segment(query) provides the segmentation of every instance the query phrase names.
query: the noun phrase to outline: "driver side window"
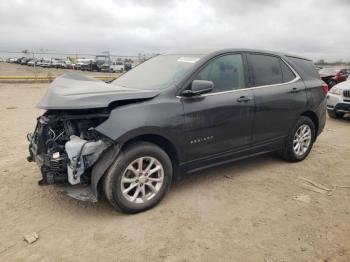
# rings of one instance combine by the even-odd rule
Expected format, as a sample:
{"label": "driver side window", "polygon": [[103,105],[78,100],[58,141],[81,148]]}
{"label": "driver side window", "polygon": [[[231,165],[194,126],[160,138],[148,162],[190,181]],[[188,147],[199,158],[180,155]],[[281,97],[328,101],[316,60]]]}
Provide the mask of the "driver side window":
{"label": "driver side window", "polygon": [[245,83],[243,62],[241,54],[234,54],[222,56],[210,62],[199,72],[195,78],[195,80],[203,80],[212,81],[214,84],[214,88],[212,91],[212,93],[228,91],[240,89],[245,88]]}

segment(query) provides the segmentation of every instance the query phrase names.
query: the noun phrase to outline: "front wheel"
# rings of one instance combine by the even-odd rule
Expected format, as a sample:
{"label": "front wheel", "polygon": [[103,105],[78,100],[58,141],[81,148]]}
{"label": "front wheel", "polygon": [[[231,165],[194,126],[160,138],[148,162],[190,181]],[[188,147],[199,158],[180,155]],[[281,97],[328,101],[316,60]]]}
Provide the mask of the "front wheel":
{"label": "front wheel", "polygon": [[305,116],[301,116],[295,125],[290,132],[285,142],[284,147],[282,151],[282,157],[286,160],[292,162],[296,162],[304,160],[307,157],[311,150],[315,139],[315,127],[313,121],[309,118]]}
{"label": "front wheel", "polygon": [[173,168],[169,157],[162,149],[155,145],[147,142],[135,142],[125,147],[107,173],[104,179],[104,190],[106,198],[114,208],[119,209],[127,213],[137,213],[151,208],[161,201],[171,185]]}

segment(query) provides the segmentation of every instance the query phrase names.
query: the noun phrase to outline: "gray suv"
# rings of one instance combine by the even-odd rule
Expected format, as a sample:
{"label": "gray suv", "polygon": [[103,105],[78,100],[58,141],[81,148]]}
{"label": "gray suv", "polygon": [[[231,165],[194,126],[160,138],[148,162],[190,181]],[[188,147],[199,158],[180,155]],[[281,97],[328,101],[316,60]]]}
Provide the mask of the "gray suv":
{"label": "gray suv", "polygon": [[77,199],[96,202],[102,190],[112,206],[129,213],[138,212],[151,208],[161,200],[169,189],[173,177],[236,160],[276,151],[286,160],[296,162],[306,158],[314,142],[325,126],[326,114],[326,96],[328,88],[321,79],[311,60],[297,56],[257,50],[229,49],[210,52],[198,51],[172,53],[157,56],[137,66],[109,84],[85,76],[69,74],[57,78],[37,106],[47,111],[39,118],[34,132],[28,135],[30,155],[27,160],[37,162],[42,174],[40,185],[59,184],[62,191]]}

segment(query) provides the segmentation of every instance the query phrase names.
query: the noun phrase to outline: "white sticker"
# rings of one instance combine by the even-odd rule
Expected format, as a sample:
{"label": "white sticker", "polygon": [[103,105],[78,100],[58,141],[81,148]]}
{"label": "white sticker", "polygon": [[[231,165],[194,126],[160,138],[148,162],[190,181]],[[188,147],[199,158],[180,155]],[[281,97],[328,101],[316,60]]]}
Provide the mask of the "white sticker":
{"label": "white sticker", "polygon": [[181,57],[176,61],[181,62],[192,63],[196,63],[199,59],[200,61],[200,58],[192,57]]}

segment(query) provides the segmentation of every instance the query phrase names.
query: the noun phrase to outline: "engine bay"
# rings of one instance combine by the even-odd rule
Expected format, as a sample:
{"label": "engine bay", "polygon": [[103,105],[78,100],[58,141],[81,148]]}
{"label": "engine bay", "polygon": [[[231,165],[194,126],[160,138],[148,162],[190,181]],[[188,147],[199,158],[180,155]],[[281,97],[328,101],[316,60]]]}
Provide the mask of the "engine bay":
{"label": "engine bay", "polygon": [[30,156],[28,157],[28,161],[34,161],[39,165],[42,174],[42,178],[39,182],[40,185],[68,183],[72,185],[81,184],[88,184],[90,181],[90,175],[91,168],[105,149],[111,145],[112,141],[102,135],[95,130],[96,127],[108,118],[109,114],[107,110],[96,110],[90,110],[48,111],[43,115],[38,118],[37,124],[34,132],[28,135]]}

